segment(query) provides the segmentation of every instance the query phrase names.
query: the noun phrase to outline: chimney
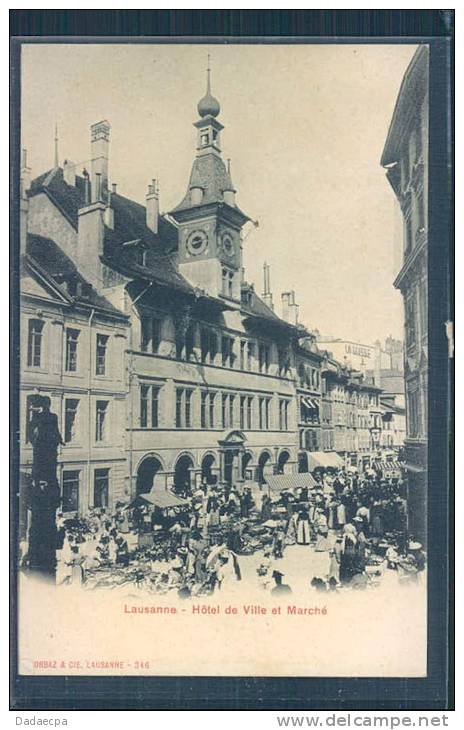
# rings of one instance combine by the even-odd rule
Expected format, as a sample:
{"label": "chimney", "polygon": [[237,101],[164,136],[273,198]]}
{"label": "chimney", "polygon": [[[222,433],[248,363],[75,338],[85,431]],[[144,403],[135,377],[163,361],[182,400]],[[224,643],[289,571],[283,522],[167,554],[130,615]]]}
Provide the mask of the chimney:
{"label": "chimney", "polygon": [[29,208],[29,199],[27,193],[30,187],[31,171],[27,164],[27,150],[23,149],[21,159],[20,186],[20,253],[22,254],[26,253],[27,243],[28,216]]}
{"label": "chimney", "polygon": [[270,266],[265,262],[263,266],[264,282],[264,288],[262,296],[263,300],[269,308],[274,309],[273,298],[270,288]]}
{"label": "chimney", "polygon": [[109,147],[110,125],[108,121],[104,120],[95,124],[91,125],[91,203],[105,200],[108,188],[108,173]]}
{"label": "chimney", "polygon": [[63,174],[64,180],[67,185],[75,187],[76,182],[76,178],[75,165],[72,161],[65,159],[63,165]]}
{"label": "chimney", "polygon": [[295,303],[295,294],[294,290],[289,292],[285,292],[281,294],[282,302],[282,318],[289,323],[293,325],[298,325],[298,315],[299,305]]}
{"label": "chimney", "polygon": [[107,227],[114,230],[114,210],[112,206],[112,191],[108,189],[107,198],[107,203],[104,214],[104,222]]}
{"label": "chimney", "polygon": [[[85,168],[83,174],[85,181],[85,206],[78,210],[78,228],[77,265],[79,270],[87,280],[97,288],[101,288],[102,280],[102,266],[100,258],[103,254],[104,234],[104,226],[106,207],[101,200],[93,201],[90,193],[89,176]],[[96,184],[92,186],[92,191],[100,186],[101,173],[96,173],[95,178]]]}
{"label": "chimney", "polygon": [[146,226],[154,233],[158,233],[159,205],[159,190],[157,187],[156,181],[154,178],[148,187],[148,191],[146,197]]}
{"label": "chimney", "polygon": [[230,187],[226,188],[223,192],[223,198],[225,203],[233,208],[235,205],[235,190],[233,186],[231,178],[231,174],[230,159],[227,159],[227,174],[230,185]]}

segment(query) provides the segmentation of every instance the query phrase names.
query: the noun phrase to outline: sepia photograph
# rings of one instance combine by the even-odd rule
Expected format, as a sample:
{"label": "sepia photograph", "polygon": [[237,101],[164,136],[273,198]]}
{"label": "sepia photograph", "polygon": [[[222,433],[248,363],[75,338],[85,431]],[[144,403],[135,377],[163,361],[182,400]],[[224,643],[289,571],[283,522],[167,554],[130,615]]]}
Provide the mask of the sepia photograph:
{"label": "sepia photograph", "polygon": [[18,603],[18,662],[22,675],[421,677],[427,676],[427,556],[433,536],[427,534],[429,47],[427,43],[334,43],[275,44],[111,42],[21,43],[20,301]]}

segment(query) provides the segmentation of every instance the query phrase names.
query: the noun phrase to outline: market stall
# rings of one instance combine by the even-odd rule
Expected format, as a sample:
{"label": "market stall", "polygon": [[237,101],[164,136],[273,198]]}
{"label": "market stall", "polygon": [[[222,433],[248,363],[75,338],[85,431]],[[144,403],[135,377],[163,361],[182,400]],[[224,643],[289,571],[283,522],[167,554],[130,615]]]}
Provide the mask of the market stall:
{"label": "market stall", "polygon": [[308,452],[308,459],[309,471],[313,472],[317,469],[322,469],[324,470],[329,469],[338,470],[344,468],[344,460],[334,451],[328,451],[324,452],[318,451],[313,452]]}

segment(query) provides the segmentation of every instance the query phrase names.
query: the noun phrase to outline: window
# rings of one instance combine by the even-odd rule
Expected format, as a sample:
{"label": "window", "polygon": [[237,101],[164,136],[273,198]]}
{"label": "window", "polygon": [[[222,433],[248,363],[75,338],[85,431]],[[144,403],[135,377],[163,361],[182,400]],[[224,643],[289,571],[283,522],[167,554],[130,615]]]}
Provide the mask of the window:
{"label": "window", "polygon": [[107,508],[109,501],[109,468],[104,468],[102,469],[96,469],[94,473],[94,507]]}
{"label": "window", "polygon": [[194,355],[194,342],[195,330],[193,324],[187,328],[185,339],[185,359],[188,361],[192,360]]}
{"label": "window", "polygon": [[77,358],[79,330],[67,328],[66,331],[66,349],[65,370],[68,372],[77,372]]}
{"label": "window", "polygon": [[286,349],[279,348],[278,353],[278,369],[280,377],[284,377],[287,375],[290,368],[290,360],[288,350]]}
{"label": "window", "polygon": [[159,397],[159,386],[155,385],[142,384],[140,387],[140,428],[158,428],[159,422],[159,405],[158,401]]}
{"label": "window", "polygon": [[222,367],[228,367],[232,368],[234,364],[234,351],[233,353],[234,345],[234,339],[231,337],[223,335],[221,341],[222,363]]}
{"label": "window", "polygon": [[182,325],[176,325],[176,358],[189,361],[193,359],[194,355],[195,325],[191,323],[185,330]]}
{"label": "window", "polygon": [[222,295],[232,298],[233,296],[233,272],[226,268],[222,268]]}
{"label": "window", "polygon": [[288,430],[288,417],[289,401],[286,399],[279,399],[279,430]]}
{"label": "window", "polygon": [[148,424],[148,404],[149,390],[149,386],[145,385],[141,385],[140,390],[140,425],[142,428],[146,428]]}
{"label": "window", "polygon": [[106,440],[107,433],[107,421],[108,405],[108,401],[98,400],[96,403],[96,423],[95,438],[96,442],[101,442]]}
{"label": "window", "polygon": [[408,348],[414,346],[416,339],[416,327],[415,316],[414,295],[412,294],[406,299],[405,306],[405,312],[406,344]]}
{"label": "window", "polygon": [[191,416],[191,404],[192,390],[184,388],[176,388],[176,428],[191,428],[192,421]]}
{"label": "window", "polygon": [[252,417],[253,401],[253,397],[248,395],[247,402],[246,424],[246,429],[251,429],[252,427]]}
{"label": "window", "polygon": [[423,281],[420,286],[419,293],[420,320],[421,337],[424,337],[427,333],[427,322],[428,318],[427,307],[427,283]]}
{"label": "window", "polygon": [[149,352],[157,354],[159,349],[161,338],[161,320],[151,316],[142,316],[141,321],[141,351],[147,353]]}
{"label": "window", "polygon": [[211,393],[204,390],[201,394],[201,428],[214,428],[214,413],[215,393]]}
{"label": "window", "polygon": [[240,343],[240,370],[245,370],[247,344],[247,341],[245,340],[241,340]]}
{"label": "window", "polygon": [[224,394],[222,396],[222,410],[221,408],[222,416],[222,428],[226,428],[228,424],[227,421],[227,409],[228,395]]}
{"label": "window", "polygon": [[136,258],[137,262],[140,266],[145,267],[147,263],[147,251],[143,246],[139,246],[136,252]]}
{"label": "window", "polygon": [[265,397],[259,397],[259,430],[269,430],[269,425],[270,403],[270,399]]}
{"label": "window", "polygon": [[319,423],[319,408],[318,403],[314,400],[307,397],[302,396],[300,399],[300,422],[307,423]]}
{"label": "window", "polygon": [[311,451],[318,451],[319,449],[318,440],[318,436],[317,431],[313,430],[309,430],[305,432],[304,441],[306,450]]}
{"label": "window", "polygon": [[30,425],[33,418],[39,411],[40,406],[36,404],[36,395],[28,395],[26,401],[26,418],[25,439],[26,443],[31,443],[31,427]]}
{"label": "window", "polygon": [[208,328],[202,328],[200,332],[201,361],[203,364],[214,364],[217,351],[217,336],[215,332]]}
{"label": "window", "polygon": [[65,443],[69,443],[75,440],[77,427],[77,415],[79,403],[79,399],[65,399],[65,413],[64,436]]}
{"label": "window", "polygon": [[250,371],[254,370],[253,369],[253,363],[254,355],[255,351],[253,342],[249,341],[248,343],[247,352],[246,369]]}
{"label": "window", "polygon": [[240,427],[241,429],[245,429],[245,425],[246,421],[245,419],[246,411],[246,403],[247,399],[246,396],[240,396]]}
{"label": "window", "polygon": [[222,424],[222,428],[232,428],[235,423],[234,412],[235,394],[222,394],[221,408]]}
{"label": "window", "polygon": [[63,471],[62,480],[62,512],[78,512],[79,494],[80,472],[77,470],[72,470],[68,471]]}
{"label": "window", "polygon": [[234,410],[235,396],[230,394],[229,399],[229,426],[232,428],[235,424],[234,414]]}
{"label": "window", "polygon": [[27,361],[28,367],[41,367],[42,338],[44,322],[37,319],[30,319],[28,323],[28,348]]}
{"label": "window", "polygon": [[259,365],[259,373],[268,373],[270,361],[270,345],[263,343],[259,343],[258,357]]}
{"label": "window", "polygon": [[97,334],[96,345],[96,375],[105,375],[106,371],[106,359],[107,345],[109,337],[103,334]]}

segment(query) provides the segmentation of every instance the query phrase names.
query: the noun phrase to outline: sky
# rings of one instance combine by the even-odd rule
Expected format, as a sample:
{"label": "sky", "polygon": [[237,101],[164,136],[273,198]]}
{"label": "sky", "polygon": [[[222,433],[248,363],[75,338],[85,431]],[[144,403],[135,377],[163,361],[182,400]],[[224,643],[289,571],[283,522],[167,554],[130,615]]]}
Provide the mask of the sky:
{"label": "sky", "polygon": [[397,272],[401,230],[399,207],[379,162],[401,82],[416,45],[357,45],[317,44],[313,45],[141,44],[23,44],[21,136],[34,177],[53,167],[55,122],[58,126],[59,158],[82,164],[90,158],[90,124],[107,118],[111,125],[109,180],[117,183],[119,193],[143,203],[150,179],[159,179],[161,210],[167,212],[179,203],[185,193],[195,153],[197,102],[205,94],[207,54],[211,55],[212,91],[221,104],[223,159],[230,158],[237,205],[260,225],[251,229],[244,243],[244,263],[247,281],[254,282],[258,295],[263,291],[263,262],[268,262],[276,312],[281,314],[281,292],[295,290],[301,323],[322,333],[366,344],[391,336],[403,337],[402,298],[392,285]]}

